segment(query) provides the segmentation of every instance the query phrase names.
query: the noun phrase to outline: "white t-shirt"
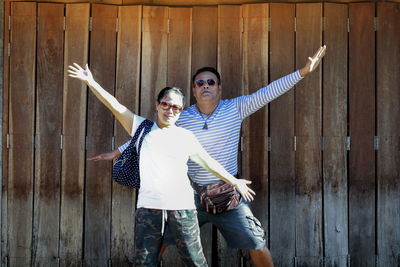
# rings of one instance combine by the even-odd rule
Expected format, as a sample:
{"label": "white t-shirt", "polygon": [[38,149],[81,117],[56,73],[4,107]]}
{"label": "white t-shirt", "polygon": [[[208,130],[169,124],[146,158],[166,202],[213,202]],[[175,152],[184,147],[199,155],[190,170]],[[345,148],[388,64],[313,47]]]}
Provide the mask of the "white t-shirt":
{"label": "white t-shirt", "polygon": [[[137,207],[172,210],[195,209],[194,198],[194,194],[187,173],[188,169],[187,164],[190,155],[199,153],[203,153],[204,150],[193,134],[188,130],[175,126],[160,128],[155,122],[152,128],[143,141],[140,153],[140,172],[141,184],[138,197]],[[131,135],[133,135],[140,124],[145,118],[135,115]]]}

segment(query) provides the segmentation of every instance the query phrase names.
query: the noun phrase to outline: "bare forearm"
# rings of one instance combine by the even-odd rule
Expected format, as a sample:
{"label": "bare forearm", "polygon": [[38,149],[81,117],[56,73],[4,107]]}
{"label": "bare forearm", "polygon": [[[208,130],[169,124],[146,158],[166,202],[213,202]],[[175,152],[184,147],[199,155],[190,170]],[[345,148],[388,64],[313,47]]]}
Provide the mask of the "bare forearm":
{"label": "bare forearm", "polygon": [[102,103],[111,111],[116,118],[121,124],[128,133],[130,133],[132,129],[133,117],[132,113],[113,96],[104,89],[93,79],[86,82],[92,92],[99,100]]}

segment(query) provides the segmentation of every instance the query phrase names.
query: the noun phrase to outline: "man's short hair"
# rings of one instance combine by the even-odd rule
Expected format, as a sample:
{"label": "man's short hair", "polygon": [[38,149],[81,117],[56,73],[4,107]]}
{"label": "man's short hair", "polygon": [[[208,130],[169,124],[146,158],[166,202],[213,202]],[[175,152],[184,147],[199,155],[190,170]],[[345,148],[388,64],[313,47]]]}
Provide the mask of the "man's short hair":
{"label": "man's short hair", "polygon": [[196,76],[200,74],[201,73],[206,72],[210,72],[217,76],[217,83],[220,84],[221,84],[221,80],[219,72],[214,68],[212,67],[203,67],[199,69],[198,69],[192,77],[192,83],[194,86]]}

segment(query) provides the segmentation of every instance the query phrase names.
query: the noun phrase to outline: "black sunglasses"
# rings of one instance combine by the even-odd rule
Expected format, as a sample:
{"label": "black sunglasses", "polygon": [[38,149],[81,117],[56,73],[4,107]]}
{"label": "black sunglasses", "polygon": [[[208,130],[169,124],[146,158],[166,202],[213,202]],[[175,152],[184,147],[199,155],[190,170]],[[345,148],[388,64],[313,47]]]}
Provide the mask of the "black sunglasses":
{"label": "black sunglasses", "polygon": [[196,80],[195,83],[198,87],[200,87],[204,85],[206,83],[210,86],[212,86],[216,84],[216,81],[213,79],[209,79],[205,80]]}

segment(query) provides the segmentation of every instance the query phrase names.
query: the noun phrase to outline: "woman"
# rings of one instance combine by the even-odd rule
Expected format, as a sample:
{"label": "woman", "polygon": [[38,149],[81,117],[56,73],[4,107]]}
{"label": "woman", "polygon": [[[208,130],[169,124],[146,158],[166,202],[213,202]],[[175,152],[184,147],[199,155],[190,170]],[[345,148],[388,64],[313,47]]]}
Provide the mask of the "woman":
{"label": "woman", "polygon": [[[216,161],[209,156],[191,132],[175,125],[184,106],[184,97],[180,89],[167,87],[159,93],[155,106],[157,114],[157,119],[148,135],[144,138],[140,153],[140,161],[139,165],[141,181],[141,186],[139,190],[136,215],[135,242],[135,260],[137,266],[156,266],[158,262],[157,258],[162,242],[164,225],[168,224],[174,237],[180,256],[187,266],[206,266],[207,264],[202,251],[199,233],[199,229],[193,195],[193,190],[187,175],[187,161],[190,159],[209,171],[227,183],[234,185],[246,201],[252,201],[255,194],[247,185],[252,182],[241,179],[237,179],[231,175]],[[87,65],[84,69],[75,63],[68,70],[70,77],[79,79],[86,83],[95,95],[114,115],[128,133],[133,135],[140,124],[145,118],[134,114],[119,102],[95,81]]]}

